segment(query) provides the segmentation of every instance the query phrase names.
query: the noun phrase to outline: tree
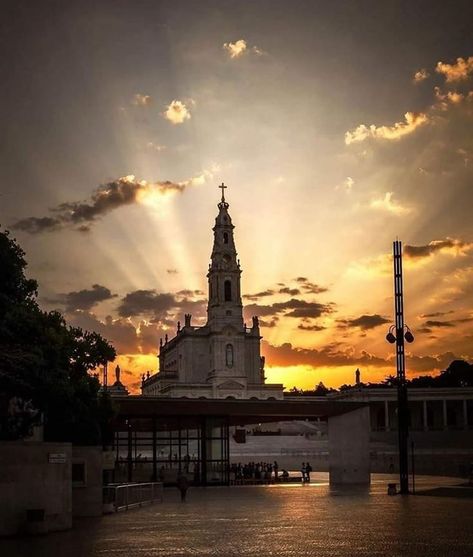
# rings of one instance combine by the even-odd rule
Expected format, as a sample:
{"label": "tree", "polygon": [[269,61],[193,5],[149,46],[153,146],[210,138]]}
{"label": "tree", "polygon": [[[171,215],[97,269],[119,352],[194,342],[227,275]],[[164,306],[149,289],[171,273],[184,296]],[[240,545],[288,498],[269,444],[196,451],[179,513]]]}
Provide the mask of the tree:
{"label": "tree", "polygon": [[62,315],[57,312],[46,312],[41,310],[37,302],[37,282],[25,277],[26,262],[24,253],[8,232],[0,232],[0,394],[0,438],[13,439],[26,436],[33,426],[43,418],[45,439],[52,441],[69,441],[80,444],[96,444],[101,442],[106,424],[112,413],[111,402],[107,394],[99,395],[99,381],[89,372],[115,358],[115,349],[97,333],[83,331],[79,328],[68,327]]}

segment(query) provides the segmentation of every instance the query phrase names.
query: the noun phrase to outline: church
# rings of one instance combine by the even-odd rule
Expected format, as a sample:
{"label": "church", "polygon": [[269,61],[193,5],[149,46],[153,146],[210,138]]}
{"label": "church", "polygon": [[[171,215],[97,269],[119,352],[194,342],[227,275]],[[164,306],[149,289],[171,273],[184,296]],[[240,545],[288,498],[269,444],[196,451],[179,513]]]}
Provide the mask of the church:
{"label": "church", "polygon": [[264,359],[260,353],[261,335],[257,316],[252,318],[251,327],[247,327],[243,319],[243,309],[240,286],[241,270],[234,239],[234,227],[228,210],[229,206],[224,193],[226,186],[221,185],[221,200],[218,204],[218,214],[215,221],[212,253],[208,273],[208,294],[207,323],[200,327],[193,326],[191,314],[186,314],[183,328],[178,322],[176,337],[160,341],[158,373],[142,378],[142,395],[149,396],[199,398],[270,399],[283,399],[283,384],[265,384]]}

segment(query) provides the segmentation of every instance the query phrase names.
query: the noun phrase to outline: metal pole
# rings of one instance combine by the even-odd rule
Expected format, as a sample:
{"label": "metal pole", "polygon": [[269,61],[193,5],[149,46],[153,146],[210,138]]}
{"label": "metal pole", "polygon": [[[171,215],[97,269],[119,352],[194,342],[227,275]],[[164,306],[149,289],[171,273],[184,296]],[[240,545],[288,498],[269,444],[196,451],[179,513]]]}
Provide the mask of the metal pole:
{"label": "metal pole", "polygon": [[411,463],[412,483],[412,493],[415,494],[415,460],[414,445],[414,441],[411,441]]}
{"label": "metal pole", "polygon": [[396,344],[397,389],[398,407],[398,431],[399,453],[400,487],[400,493],[405,494],[409,493],[408,476],[408,409],[407,388],[405,376],[404,328],[403,290],[402,269],[402,245],[400,241],[393,242],[394,270],[395,310]]}
{"label": "metal pole", "polygon": [[127,419],[128,435],[128,440],[127,438],[128,443],[127,466],[127,480],[130,484],[132,481],[132,477],[133,473],[132,470],[133,466],[132,453],[133,444],[132,443],[132,433],[131,424]]}
{"label": "metal pole", "polygon": [[155,482],[157,481],[157,430],[156,417],[152,417],[152,425],[153,429],[152,434],[152,454],[153,462],[152,481]]}

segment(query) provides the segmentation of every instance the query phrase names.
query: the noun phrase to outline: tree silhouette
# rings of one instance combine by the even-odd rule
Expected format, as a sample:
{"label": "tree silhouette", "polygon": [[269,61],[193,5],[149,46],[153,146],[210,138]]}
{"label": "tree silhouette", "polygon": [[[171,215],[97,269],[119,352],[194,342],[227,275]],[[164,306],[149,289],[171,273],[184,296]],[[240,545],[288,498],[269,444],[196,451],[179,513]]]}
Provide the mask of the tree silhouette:
{"label": "tree silhouette", "polygon": [[16,439],[28,436],[33,426],[43,421],[45,440],[56,441],[69,441],[80,444],[99,444],[103,439],[106,425],[112,412],[109,396],[99,394],[99,380],[88,372],[115,358],[115,349],[97,333],[83,331],[79,328],[68,327],[60,312],[43,312],[37,304],[37,282],[25,276],[26,261],[24,252],[8,232],[0,232],[0,439]]}

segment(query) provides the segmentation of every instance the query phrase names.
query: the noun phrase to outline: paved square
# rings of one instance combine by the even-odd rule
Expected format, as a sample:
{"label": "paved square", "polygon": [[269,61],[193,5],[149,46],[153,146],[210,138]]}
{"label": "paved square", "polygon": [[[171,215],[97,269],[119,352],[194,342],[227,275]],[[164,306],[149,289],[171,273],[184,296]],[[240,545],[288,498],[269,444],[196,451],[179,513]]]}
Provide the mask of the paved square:
{"label": "paved square", "polygon": [[[177,488],[165,489],[164,503],[107,516],[94,520],[80,520],[73,531],[53,534],[39,538],[3,541],[0,545],[1,557],[29,556],[42,557],[60,556],[64,557],[175,556],[205,556],[220,557],[253,556],[257,557],[282,556],[364,556],[473,557],[473,499],[426,496],[390,497],[385,494],[389,476],[376,475],[370,490],[331,491],[323,474],[316,474],[314,484],[303,486],[298,484],[281,486],[190,488],[187,503],[179,503]],[[447,484],[448,479],[418,479],[418,487]]]}

